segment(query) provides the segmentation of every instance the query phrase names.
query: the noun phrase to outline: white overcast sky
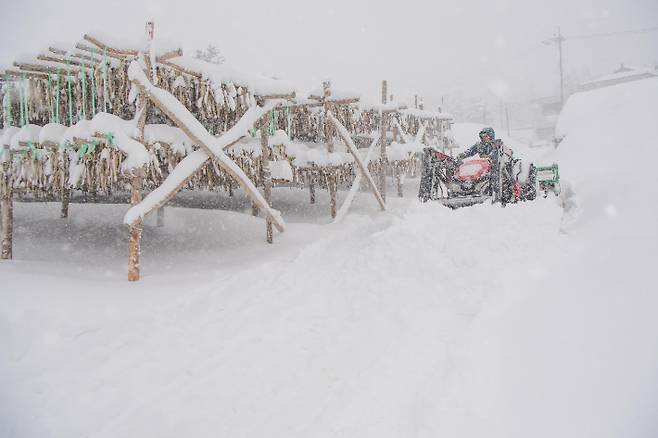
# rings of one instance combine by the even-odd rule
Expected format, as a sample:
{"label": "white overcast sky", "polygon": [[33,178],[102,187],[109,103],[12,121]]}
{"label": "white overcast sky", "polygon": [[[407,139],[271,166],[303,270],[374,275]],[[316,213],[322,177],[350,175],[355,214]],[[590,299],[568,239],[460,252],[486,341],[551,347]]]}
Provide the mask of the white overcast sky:
{"label": "white overcast sky", "polygon": [[[368,1],[356,0],[313,1],[278,0],[274,1],[232,0],[199,1],[189,0],[107,0],[12,1],[2,0],[2,21],[0,28],[0,64],[10,64],[18,54],[35,53],[55,41],[76,41],[88,30],[97,29],[126,37],[141,36],[147,18],[156,20],[156,35],[179,42],[189,51],[212,43],[219,47],[230,63],[238,67],[291,80],[305,86],[317,84],[324,78],[331,78],[337,86],[376,96],[381,78],[389,80],[392,93],[403,95],[421,94],[432,105],[445,93],[479,94],[491,89],[493,84],[503,84],[510,101],[531,94],[540,95],[557,91],[557,49],[540,44],[560,25],[565,36],[639,29],[658,26],[658,0],[433,0]],[[629,64],[658,64],[658,32],[636,35],[565,42],[564,55],[566,74],[581,74],[587,70],[594,76],[611,72],[622,62]]]}

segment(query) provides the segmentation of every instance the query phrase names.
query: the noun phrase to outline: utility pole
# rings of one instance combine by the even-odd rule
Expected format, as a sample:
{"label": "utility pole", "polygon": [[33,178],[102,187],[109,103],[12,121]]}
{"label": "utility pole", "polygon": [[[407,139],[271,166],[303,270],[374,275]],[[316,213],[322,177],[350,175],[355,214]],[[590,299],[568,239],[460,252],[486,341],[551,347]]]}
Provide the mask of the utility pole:
{"label": "utility pole", "polygon": [[564,105],[564,80],[563,67],[562,44],[563,38],[561,34],[561,30],[558,26],[558,32],[557,41],[559,53],[559,58],[560,80],[560,87],[561,107],[565,106]]}
{"label": "utility pole", "polygon": [[559,61],[560,81],[560,98],[561,108],[564,104],[564,80],[563,65],[562,42],[566,40],[561,33],[561,29],[559,26],[557,29],[557,36],[548,39],[543,41],[542,43],[547,45],[550,44],[556,44],[558,48]]}
{"label": "utility pole", "polygon": [[562,42],[567,41],[603,38],[629,35],[653,32],[658,31],[658,27],[654,27],[648,28],[605,33],[581,35],[572,36],[567,38],[562,36],[560,27],[558,27],[556,36],[543,41],[541,42],[546,45],[556,44],[558,48],[560,77],[560,89],[561,105],[564,106],[564,80],[563,63]]}

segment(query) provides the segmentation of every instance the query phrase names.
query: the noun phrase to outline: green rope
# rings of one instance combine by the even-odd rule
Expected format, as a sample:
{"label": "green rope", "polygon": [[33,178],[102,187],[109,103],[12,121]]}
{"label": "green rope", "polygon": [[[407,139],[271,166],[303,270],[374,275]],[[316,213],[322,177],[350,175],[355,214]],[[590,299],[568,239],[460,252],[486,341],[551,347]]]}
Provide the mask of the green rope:
{"label": "green rope", "polygon": [[114,136],[112,132],[108,132],[106,135],[106,138],[110,145],[113,146],[114,146]]}
{"label": "green rope", "polygon": [[48,94],[49,98],[50,116],[50,122],[53,123],[55,122],[54,104],[54,100],[52,94],[52,79],[50,74],[48,74]]}
{"label": "green rope", "polygon": [[83,119],[87,120],[86,111],[86,68],[85,59],[86,58],[82,57],[82,72],[81,70],[82,76],[82,111]]}
{"label": "green rope", "polygon": [[31,154],[34,159],[38,159],[38,151],[31,140],[28,140],[28,147]]}
{"label": "green rope", "polygon": [[278,127],[278,111],[272,111],[268,114],[270,114],[269,121],[269,127],[268,131],[270,136],[274,135]]}
{"label": "green rope", "polygon": [[28,80],[24,74],[23,76],[23,86],[24,86],[23,90],[24,106],[23,106],[25,114],[24,118],[25,122],[25,125],[29,124],[29,111],[28,98],[29,84]]}
{"label": "green rope", "polygon": [[95,98],[96,93],[95,78],[94,48],[91,48],[90,57],[90,63],[92,68],[91,79],[92,82],[91,85],[92,90],[91,95],[92,115],[92,119],[96,112]]}
{"label": "green rope", "polygon": [[96,149],[96,148],[100,143],[100,141],[98,140],[94,140],[89,146],[87,154],[90,155],[94,153]]}
{"label": "green rope", "polygon": [[78,151],[78,157],[81,158],[85,155],[86,155],[89,148],[89,144],[85,144],[81,146],[81,147]]}
{"label": "green rope", "polygon": [[66,82],[67,80],[68,100],[68,108],[69,122],[69,126],[73,126],[73,110],[72,91],[72,87],[70,77],[70,66],[68,60],[67,63],[67,75]]}
{"label": "green rope", "polygon": [[21,127],[25,126],[24,109],[23,107],[24,103],[23,95],[24,93],[23,87],[21,82],[19,82],[19,88],[18,86],[19,92],[19,105],[20,121],[20,125]]}
{"label": "green rope", "polygon": [[103,50],[103,61],[102,65],[103,69],[103,104],[104,112],[107,112],[107,77],[107,50],[105,47]]}
{"label": "green rope", "polygon": [[55,113],[56,123],[59,123],[60,119],[59,115],[60,103],[60,73],[58,69],[56,76],[57,81],[56,88],[56,100]]}

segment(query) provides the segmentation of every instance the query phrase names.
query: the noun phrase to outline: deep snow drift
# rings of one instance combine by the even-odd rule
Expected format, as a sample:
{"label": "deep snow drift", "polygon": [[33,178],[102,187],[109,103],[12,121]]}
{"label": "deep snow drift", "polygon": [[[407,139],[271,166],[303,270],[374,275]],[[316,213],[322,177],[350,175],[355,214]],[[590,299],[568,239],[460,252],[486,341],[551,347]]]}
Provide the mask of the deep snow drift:
{"label": "deep snow drift", "polygon": [[[58,205],[17,204],[15,261],[0,263],[0,436],[33,437],[264,437],[435,437],[559,437],[655,436],[658,383],[658,326],[654,314],[658,304],[653,284],[656,208],[650,193],[657,176],[647,171],[658,158],[658,145],[652,134],[658,109],[658,80],[648,80],[571,97],[559,126],[566,138],[546,164],[555,158],[575,195],[502,208],[485,204],[453,212],[434,203],[420,204],[414,198],[417,181],[407,180],[407,199],[389,198],[389,210],[382,214],[370,192],[360,192],[344,222],[329,225],[326,193],[315,206],[307,206],[307,193],[275,189],[274,203],[289,223],[285,234],[277,235],[273,246],[264,245],[264,223],[243,213],[250,208],[244,197],[221,198],[229,212],[168,208],[166,228],[145,227],[143,255],[144,279],[136,285],[125,282],[126,229],[120,224],[126,206],[72,205],[70,220],[57,220]],[[564,216],[561,202],[571,208]]]}

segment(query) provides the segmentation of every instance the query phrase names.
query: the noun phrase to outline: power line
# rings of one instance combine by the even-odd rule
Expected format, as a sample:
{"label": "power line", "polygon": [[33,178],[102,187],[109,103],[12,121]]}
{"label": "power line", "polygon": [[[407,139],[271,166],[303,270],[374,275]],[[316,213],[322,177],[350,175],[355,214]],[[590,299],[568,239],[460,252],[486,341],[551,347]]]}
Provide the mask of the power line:
{"label": "power line", "polygon": [[595,38],[617,36],[634,34],[647,33],[655,31],[658,31],[658,27],[647,28],[634,30],[630,30],[614,32],[593,34],[572,36],[573,37],[565,37],[564,40],[571,40],[590,39]]}

